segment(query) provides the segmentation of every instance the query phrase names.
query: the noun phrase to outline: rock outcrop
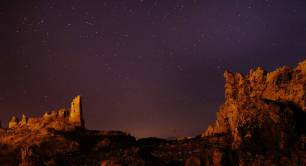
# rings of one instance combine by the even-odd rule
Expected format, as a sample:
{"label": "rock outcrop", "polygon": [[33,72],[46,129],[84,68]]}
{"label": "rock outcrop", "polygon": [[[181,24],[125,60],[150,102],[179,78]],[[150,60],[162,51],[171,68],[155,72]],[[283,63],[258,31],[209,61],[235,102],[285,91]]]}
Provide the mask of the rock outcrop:
{"label": "rock outcrop", "polygon": [[279,68],[272,72],[267,72],[261,68],[252,69],[249,74],[245,76],[239,73],[231,73],[227,71],[224,73],[225,81],[225,96],[226,100],[217,114],[217,119],[214,125],[209,126],[202,136],[210,136],[228,134],[232,137],[232,142],[233,148],[247,147],[259,145],[257,149],[284,149],[292,145],[292,141],[297,140],[305,134],[305,130],[302,125],[306,119],[306,60],[300,62],[297,67],[292,69],[286,66]]}

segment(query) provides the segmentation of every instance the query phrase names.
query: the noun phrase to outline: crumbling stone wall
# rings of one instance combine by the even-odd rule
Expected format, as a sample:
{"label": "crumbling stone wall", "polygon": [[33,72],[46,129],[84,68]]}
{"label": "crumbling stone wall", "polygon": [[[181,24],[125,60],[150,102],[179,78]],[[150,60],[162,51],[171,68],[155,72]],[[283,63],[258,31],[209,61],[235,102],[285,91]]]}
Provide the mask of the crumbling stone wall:
{"label": "crumbling stone wall", "polygon": [[61,109],[54,111],[45,112],[41,118],[30,118],[26,117],[23,113],[21,120],[20,121],[14,116],[13,116],[8,125],[9,128],[24,127],[39,129],[40,128],[51,128],[59,130],[78,127],[84,127],[84,121],[82,115],[81,96],[76,96],[71,103],[71,108],[69,109]]}

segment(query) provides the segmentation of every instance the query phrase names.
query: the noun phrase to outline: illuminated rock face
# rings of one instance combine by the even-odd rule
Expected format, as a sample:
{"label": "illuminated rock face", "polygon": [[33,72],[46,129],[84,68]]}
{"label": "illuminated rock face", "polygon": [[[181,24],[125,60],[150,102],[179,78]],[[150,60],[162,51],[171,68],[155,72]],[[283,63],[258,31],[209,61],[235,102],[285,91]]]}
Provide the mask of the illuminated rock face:
{"label": "illuminated rock face", "polygon": [[69,117],[69,121],[77,126],[84,127],[84,121],[82,115],[82,107],[81,98],[82,97],[78,96],[76,97],[75,97],[71,103],[71,107]]}
{"label": "illuminated rock face", "polygon": [[245,76],[239,73],[231,73],[226,71],[224,74],[225,80],[225,95],[226,101],[220,108],[217,114],[217,119],[214,125],[209,126],[202,136],[209,136],[221,134],[229,134],[233,140],[233,147],[237,148],[245,142],[250,142],[269,146],[274,144],[276,148],[282,149],[293,139],[300,134],[297,130],[300,126],[298,124],[305,120],[306,106],[306,59],[303,62],[299,63],[297,67],[292,69],[288,67],[281,67],[272,72],[267,72],[260,68],[250,70],[249,74]]}

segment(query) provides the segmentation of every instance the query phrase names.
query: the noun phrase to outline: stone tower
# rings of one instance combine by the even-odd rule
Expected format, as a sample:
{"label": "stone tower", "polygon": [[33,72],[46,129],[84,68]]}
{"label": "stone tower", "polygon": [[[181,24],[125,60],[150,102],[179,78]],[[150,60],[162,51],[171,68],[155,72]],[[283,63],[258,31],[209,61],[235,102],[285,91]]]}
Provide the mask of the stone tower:
{"label": "stone tower", "polygon": [[81,96],[79,95],[77,96],[73,99],[71,103],[71,107],[69,117],[69,122],[73,123],[75,125],[80,127],[84,127],[84,122],[82,113],[82,109]]}

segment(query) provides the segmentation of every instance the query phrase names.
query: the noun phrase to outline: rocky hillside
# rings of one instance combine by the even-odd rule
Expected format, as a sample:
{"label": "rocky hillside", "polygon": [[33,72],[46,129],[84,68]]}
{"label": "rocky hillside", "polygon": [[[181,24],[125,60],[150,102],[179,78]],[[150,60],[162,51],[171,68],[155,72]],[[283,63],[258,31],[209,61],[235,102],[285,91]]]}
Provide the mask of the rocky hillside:
{"label": "rocky hillside", "polygon": [[137,166],[160,166],[169,165],[178,166],[182,165],[189,166],[202,166],[211,165],[215,166],[226,165],[252,166],[267,165],[306,165],[306,98],[305,94],[306,88],[306,59],[294,68],[284,67],[279,68],[272,72],[267,72],[261,68],[252,69],[246,76],[236,73],[224,72],[226,100],[218,112],[216,122],[200,135],[192,138],[180,138],[176,140],[167,140],[155,138],[146,138],[138,140],[129,134],[117,131],[95,131],[87,130],[82,116],[83,112],[80,95],[72,101],[70,109],[61,109],[45,113],[41,118],[29,118],[23,115],[20,121],[14,116],[9,123],[8,128],[0,128],[0,165],[40,166],[71,165],[83,165],[122,166],[126,165]]}

